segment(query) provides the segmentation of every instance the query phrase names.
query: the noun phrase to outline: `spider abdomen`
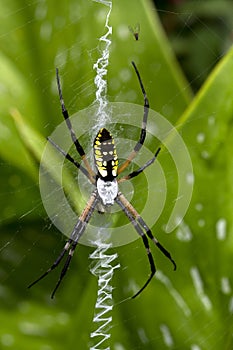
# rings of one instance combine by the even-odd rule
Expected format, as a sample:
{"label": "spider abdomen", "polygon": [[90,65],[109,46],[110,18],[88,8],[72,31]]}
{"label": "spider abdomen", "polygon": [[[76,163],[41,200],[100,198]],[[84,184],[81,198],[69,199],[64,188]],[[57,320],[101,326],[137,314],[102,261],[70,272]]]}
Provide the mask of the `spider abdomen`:
{"label": "spider abdomen", "polygon": [[98,174],[101,179],[105,181],[112,181],[117,176],[118,160],[114,140],[112,136],[108,130],[102,127],[99,131],[94,141],[93,148],[94,146],[94,156],[96,167],[98,171]]}

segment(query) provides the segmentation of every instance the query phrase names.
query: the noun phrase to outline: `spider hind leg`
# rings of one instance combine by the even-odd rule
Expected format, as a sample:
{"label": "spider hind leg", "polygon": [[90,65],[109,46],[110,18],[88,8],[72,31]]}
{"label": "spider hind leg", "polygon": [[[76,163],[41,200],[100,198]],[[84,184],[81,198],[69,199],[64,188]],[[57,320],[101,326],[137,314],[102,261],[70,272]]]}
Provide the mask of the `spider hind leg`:
{"label": "spider hind leg", "polygon": [[69,253],[66,260],[61,272],[60,276],[54,289],[51,295],[52,300],[53,299],[55,294],[63,279],[67,271],[69,266],[74,253],[75,249],[77,245],[77,242],[73,241],[73,242],[69,251]]}
{"label": "spider hind leg", "polygon": [[151,251],[149,247],[149,243],[147,238],[145,234],[142,234],[141,236],[143,240],[143,243],[146,249],[148,258],[150,264],[151,272],[149,277],[145,283],[138,292],[131,297],[133,299],[137,297],[147,286],[148,285],[155,274],[156,273],[156,269],[153,258]]}
{"label": "spider hind leg", "polygon": [[164,255],[172,262],[174,269],[175,271],[177,266],[175,262],[171,256],[171,255],[161,244],[153,235],[150,229],[140,215],[139,217],[138,215],[138,221],[140,224],[145,230],[147,235],[155,244]]}
{"label": "spider hind leg", "polygon": [[29,285],[28,288],[30,288],[34,285],[36,284],[45,277],[59,265],[66,253],[70,247],[72,243],[72,241],[70,238],[66,243],[63,249],[60,254],[48,270],[44,273],[38,278]]}
{"label": "spider hind leg", "polygon": [[132,298],[137,297],[146,287],[150,282],[154,275],[156,270],[152,254],[150,249],[149,244],[148,238],[150,238],[160,250],[172,263],[174,267],[174,270],[176,270],[176,263],[172,258],[170,253],[163,247],[153,235],[150,229],[142,218],[136,210],[124,196],[120,191],[116,199],[115,198],[116,203],[120,206],[123,211],[133,225],[135,229],[143,241],[144,246],[146,250],[150,266],[151,273],[145,284],[143,286]]}
{"label": "spider hind leg", "polygon": [[46,276],[59,265],[64,256],[68,251],[68,255],[66,259],[59,278],[57,283],[52,293],[51,298],[53,298],[65,275],[67,271],[74,253],[76,247],[80,238],[84,232],[86,227],[97,204],[99,200],[99,198],[97,194],[97,190],[94,190],[91,196],[77,222],[71,234],[71,238],[67,241],[63,249],[60,254],[56,260],[49,269],[36,280],[27,287],[30,288]]}

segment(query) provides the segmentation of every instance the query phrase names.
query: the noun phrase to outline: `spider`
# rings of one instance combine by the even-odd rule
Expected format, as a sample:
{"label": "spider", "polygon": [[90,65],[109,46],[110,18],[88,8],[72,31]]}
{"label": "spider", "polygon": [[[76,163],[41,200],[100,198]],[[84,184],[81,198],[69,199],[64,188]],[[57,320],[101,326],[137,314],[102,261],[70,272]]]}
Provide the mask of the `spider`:
{"label": "spider", "polygon": [[48,270],[28,286],[28,289],[41,280],[59,265],[65,255],[68,254],[56,285],[50,297],[53,298],[68,269],[71,260],[80,238],[84,233],[86,226],[99,202],[106,207],[112,206],[114,202],[118,204],[131,223],[138,234],[142,239],[148,257],[150,268],[150,276],[138,292],[131,297],[136,298],[147,286],[156,272],[155,264],[153,258],[149,245],[148,237],[172,263],[176,271],[176,264],[169,253],[159,242],[153,235],[150,229],[140,215],[118,188],[119,183],[133,178],[137,176],[141,173],[155,161],[161,149],[160,146],[156,151],[153,157],[142,166],[136,170],[118,179],[118,176],[125,170],[135,157],[143,145],[146,135],[146,128],[149,109],[149,102],[138,70],[134,62],[132,62],[133,67],[137,76],[144,99],[144,110],[140,136],[138,141],[126,160],[118,168],[118,159],[113,137],[106,128],[101,128],[94,140],[93,146],[95,166],[97,173],[93,171],[88,161],[84,150],[76,136],[71,123],[63,98],[58,68],[56,71],[56,77],[59,96],[62,113],[76,149],[83,161],[84,166],[79,163],[69,154],[62,149],[49,138],[48,140],[60,153],[86,176],[94,187],[94,188],[86,205],[77,221],[69,238],[66,242],[60,254]]}

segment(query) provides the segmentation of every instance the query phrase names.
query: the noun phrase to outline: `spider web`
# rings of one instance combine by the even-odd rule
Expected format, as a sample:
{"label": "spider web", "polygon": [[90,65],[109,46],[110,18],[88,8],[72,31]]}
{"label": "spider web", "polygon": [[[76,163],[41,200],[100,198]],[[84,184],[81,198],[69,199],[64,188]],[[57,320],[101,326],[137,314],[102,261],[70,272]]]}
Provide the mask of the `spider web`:
{"label": "spider web", "polygon": [[[95,266],[91,270],[92,274],[98,278],[98,285],[97,298],[95,306],[95,314],[93,319],[93,323],[97,323],[97,329],[91,333],[90,337],[94,340],[94,344],[91,345],[90,350],[105,349],[110,350],[110,339],[111,335],[110,331],[112,324],[112,317],[111,313],[113,305],[113,299],[112,295],[113,287],[111,286],[114,270],[120,267],[120,264],[115,264],[114,268],[111,263],[117,258],[117,254],[106,254],[106,251],[111,248],[111,243],[105,244],[102,240],[97,238],[95,241],[96,249],[89,257],[95,262]],[[106,78],[109,62],[112,28],[109,23],[109,19],[112,11],[112,2],[99,0],[99,3],[108,7],[109,11],[107,12],[105,25],[106,33],[98,39],[103,46],[100,56],[94,64],[93,67],[96,72],[96,76],[94,81],[96,86],[96,100],[98,107],[95,133],[108,122],[109,118],[108,103],[106,95],[107,93],[107,83]],[[101,228],[99,234],[101,238]]]}
{"label": "spider web", "polygon": [[[25,286],[52,262],[63,245],[61,235],[54,230],[49,220],[39,221],[45,216],[35,181],[35,173],[29,162],[24,165],[20,146],[17,142],[17,133],[10,130],[11,125],[6,117],[9,106],[13,104],[12,100],[6,97],[14,91],[14,103],[27,116],[29,123],[35,124],[36,129],[46,135],[54,128],[60,116],[54,77],[54,60],[45,63],[44,58],[52,48],[51,31],[55,33],[57,51],[52,52],[55,62],[62,70],[63,85],[69,83],[65,94],[69,110],[73,113],[85,107],[95,99],[96,90],[93,86],[92,66],[87,61],[95,62],[99,54],[95,41],[90,44],[83,57],[82,51],[84,39],[72,37],[70,41],[67,34],[71,24],[65,20],[57,7],[58,14],[54,20],[46,14],[47,1],[20,2],[14,1],[7,5],[2,4],[4,14],[0,36],[3,42],[1,61],[3,68],[1,91],[3,96],[1,126],[1,184],[2,210],[0,290],[1,306],[1,323],[0,342],[3,349],[15,348],[24,350],[33,346],[41,350],[73,349],[78,340],[87,345],[91,327],[87,320],[92,318],[95,293],[95,281],[87,283],[91,279],[86,268],[89,254],[89,249],[81,246],[55,303],[51,304],[49,294],[56,278],[47,281],[28,294]],[[172,235],[165,241],[177,258],[178,270],[176,274],[170,274],[164,262],[154,250],[158,269],[156,277],[146,294],[133,304],[122,303],[113,311],[112,346],[113,350],[136,349],[179,349],[201,350],[209,348],[218,349],[222,343],[229,350],[232,344],[232,276],[229,271],[229,250],[232,245],[229,239],[231,229],[229,215],[224,205],[223,184],[225,178],[220,171],[211,192],[219,190],[215,200],[206,201],[204,197],[195,197],[191,206],[193,219],[188,215],[176,232],[175,244]],[[169,33],[169,25],[174,25],[174,19],[179,20],[179,29],[171,40],[178,50],[181,64],[184,64],[184,40],[192,36],[203,45],[199,49],[199,61],[205,61],[206,66],[200,66],[189,80],[193,87],[198,90],[199,82],[221,57],[231,39],[232,25],[227,19],[224,24],[229,34],[225,42],[221,24],[214,33],[211,20],[207,20],[217,1],[205,13],[204,18],[196,8],[204,3],[198,1],[193,9],[180,11],[159,7],[159,13],[165,17],[166,28]],[[122,267],[120,282],[114,283],[116,296],[120,301],[136,289],[148,272],[142,249],[141,242],[137,241],[118,250]],[[122,89],[117,90],[116,78],[111,76],[111,99],[135,102],[135,92],[127,89],[127,70],[119,72]],[[210,133],[204,126],[204,118],[201,112],[197,123],[201,126],[195,130],[196,140],[191,143],[192,150],[202,148],[203,163],[212,150],[206,143]],[[124,34],[127,26],[140,22],[139,45],[145,40],[146,25],[128,12],[125,27],[117,26],[115,32]],[[89,10],[84,11],[85,3],[71,1],[70,18],[72,24],[76,18],[89,17]],[[214,51],[210,41],[201,33],[200,28],[223,42],[222,52]],[[34,41],[27,47],[24,40],[24,29],[43,42],[39,51]],[[223,210],[208,211],[208,207],[216,201],[221,197]],[[147,58],[148,44],[140,63],[141,67],[152,64],[152,57]],[[175,93],[163,107],[164,114],[169,113],[169,103],[179,98]],[[214,112],[207,121],[210,129],[216,122]],[[155,78],[146,77],[148,90],[152,89]],[[192,121],[187,121],[182,132],[184,138],[189,124],[193,127]],[[83,72],[79,79],[72,79],[75,70]],[[51,90],[55,93],[46,105],[46,97]],[[66,66],[70,54],[76,63]],[[210,52],[211,60],[203,59],[205,52]],[[36,93],[32,86],[42,94],[36,103]],[[219,12],[218,20],[220,25],[225,15]],[[210,217],[214,224],[211,230],[207,224]],[[172,181],[173,173],[168,171],[165,175]],[[107,13],[97,11],[99,20]],[[116,54],[111,58],[113,67],[116,62]],[[209,174],[213,170],[209,159]],[[203,185],[199,192],[206,193]],[[94,40],[100,36],[96,32]],[[21,51],[16,43],[21,43]],[[30,90],[26,84],[30,80]],[[61,40],[63,34],[67,41]],[[163,241],[163,233],[159,236]]]}

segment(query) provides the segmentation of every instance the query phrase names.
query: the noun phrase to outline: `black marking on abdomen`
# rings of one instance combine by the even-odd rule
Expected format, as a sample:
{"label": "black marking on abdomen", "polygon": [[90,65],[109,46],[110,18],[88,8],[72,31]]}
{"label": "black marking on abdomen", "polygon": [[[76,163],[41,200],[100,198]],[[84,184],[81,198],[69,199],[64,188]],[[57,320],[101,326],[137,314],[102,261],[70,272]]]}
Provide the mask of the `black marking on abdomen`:
{"label": "black marking on abdomen", "polygon": [[108,130],[102,127],[99,131],[94,141],[94,153],[95,163],[98,171],[98,175],[105,181],[112,181],[117,175],[118,159],[114,142],[112,136]]}

